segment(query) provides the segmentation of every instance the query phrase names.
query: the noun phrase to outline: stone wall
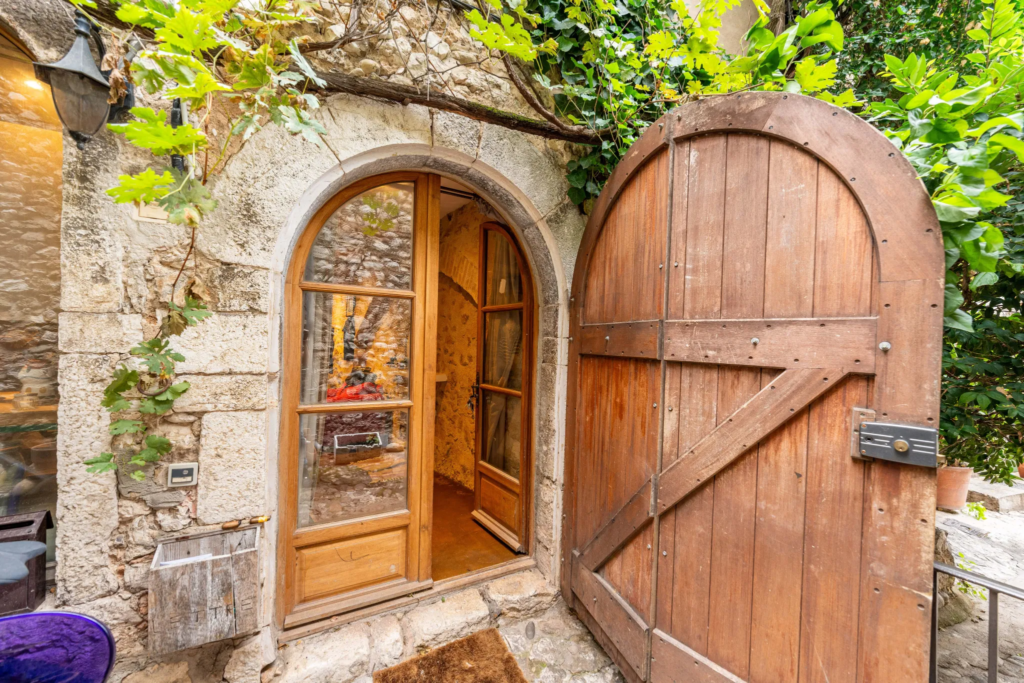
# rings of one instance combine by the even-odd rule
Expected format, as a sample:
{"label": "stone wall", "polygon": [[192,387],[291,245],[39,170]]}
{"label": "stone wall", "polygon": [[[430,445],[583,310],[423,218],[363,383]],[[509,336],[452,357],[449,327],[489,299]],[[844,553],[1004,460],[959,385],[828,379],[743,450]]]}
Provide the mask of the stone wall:
{"label": "stone wall", "polygon": [[446,381],[437,383],[435,418],[435,471],[471,490],[475,488],[475,413],[467,404],[472,394],[472,387],[477,381],[477,310],[480,225],[488,219],[472,201],[441,220],[440,275],[438,285],[437,372],[446,375]]}
{"label": "stone wall", "polygon": [[[131,362],[129,348],[157,331],[176,271],[188,247],[189,232],[178,226],[139,220],[128,207],[115,205],[105,193],[120,174],[138,172],[153,160],[105,131],[80,150],[65,135],[60,249],[58,507],[56,606],[101,617],[116,635],[119,658],[113,682],[135,673],[135,680],[160,680],[143,672],[157,665],[163,672],[188,671],[192,681],[257,681],[260,674],[241,664],[274,659],[274,607],[283,275],[294,243],[310,215],[341,187],[368,175],[399,169],[424,170],[454,177],[484,197],[518,234],[534,270],[540,307],[536,417],[536,574],[551,592],[556,584],[565,381],[567,288],[585,219],[566,198],[567,146],[424,108],[335,95],[316,115],[328,130],[325,146],[312,145],[269,125],[236,151],[211,186],[221,204],[197,234],[194,278],[209,291],[215,316],[173,341],[187,360],[179,365],[180,377],[193,385],[174,411],[153,423],[153,431],[169,436],[175,448],[141,483],[126,477],[87,474],[83,461],[105,450],[122,451],[126,445],[106,431],[111,418],[98,402],[115,366]],[[261,636],[244,642],[223,642],[155,659],[147,656],[148,566],[160,540],[217,528],[223,522],[264,513],[274,515],[262,538]],[[447,9],[428,32],[426,20],[410,7],[402,7],[403,26],[385,40],[320,56],[336,68],[393,79],[413,78],[420,59],[438,59],[459,94],[524,113],[528,111],[498,72],[476,65],[462,52],[487,55]],[[59,59],[72,40],[70,10],[61,0],[0,0],[0,20],[44,61]],[[199,461],[198,487],[166,488],[167,462]],[[408,44],[408,66],[393,66]]]}

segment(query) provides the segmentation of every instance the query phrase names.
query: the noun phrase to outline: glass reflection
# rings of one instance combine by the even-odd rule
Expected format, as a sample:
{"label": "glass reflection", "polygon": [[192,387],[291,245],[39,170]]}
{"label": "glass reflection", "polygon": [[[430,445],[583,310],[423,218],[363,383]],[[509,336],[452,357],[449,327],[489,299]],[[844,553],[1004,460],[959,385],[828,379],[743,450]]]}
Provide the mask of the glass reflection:
{"label": "glass reflection", "polygon": [[313,244],[307,260],[304,277],[307,281],[397,289],[412,289],[412,259],[414,184],[409,181],[380,186],[364,192],[345,203],[326,221]]}
{"label": "glass reflection", "polygon": [[303,310],[303,342],[301,387],[301,400],[303,404],[407,399],[409,395],[409,348],[412,300],[375,296],[358,296],[305,291]]}
{"label": "glass reflection", "polygon": [[305,527],[407,509],[408,411],[365,411],[336,414],[303,414],[300,418],[298,527]]}
{"label": "glass reflection", "polygon": [[520,475],[521,455],[521,398],[484,390],[483,416],[484,426],[484,448],[483,461],[518,479]]}

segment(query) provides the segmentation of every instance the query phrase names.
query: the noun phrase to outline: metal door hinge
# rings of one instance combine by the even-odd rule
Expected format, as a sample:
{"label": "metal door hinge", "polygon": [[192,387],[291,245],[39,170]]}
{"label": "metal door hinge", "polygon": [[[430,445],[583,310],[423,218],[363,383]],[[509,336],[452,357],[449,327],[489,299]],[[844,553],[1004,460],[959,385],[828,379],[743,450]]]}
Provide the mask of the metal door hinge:
{"label": "metal door hinge", "polygon": [[869,409],[853,408],[853,423],[852,456],[857,459],[866,460],[881,460],[909,465],[932,468],[938,468],[938,431],[932,428],[909,425],[874,422],[875,412]]}

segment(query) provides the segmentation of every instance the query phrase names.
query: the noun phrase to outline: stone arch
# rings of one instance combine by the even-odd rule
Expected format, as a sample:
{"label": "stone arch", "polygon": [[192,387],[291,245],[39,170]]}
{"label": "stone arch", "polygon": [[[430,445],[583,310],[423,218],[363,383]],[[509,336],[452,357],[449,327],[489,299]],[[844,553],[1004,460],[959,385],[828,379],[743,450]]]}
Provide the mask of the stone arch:
{"label": "stone arch", "polygon": [[[297,241],[315,212],[342,189],[358,180],[394,171],[422,171],[448,177],[470,187],[492,206],[517,236],[532,269],[538,309],[533,417],[534,487],[533,546],[539,569],[553,583],[557,583],[560,526],[558,522],[564,461],[561,417],[566,389],[566,367],[568,316],[568,280],[556,240],[547,220],[558,208],[544,215],[530,196],[497,169],[463,152],[446,147],[418,144],[396,144],[373,148],[351,156],[322,174],[296,201],[280,233],[271,258],[271,312],[277,322],[283,318],[284,278]],[[272,366],[279,367],[283,347],[278,323],[274,322],[270,349]],[[268,459],[268,483],[275,488],[278,459],[275,439],[270,438],[272,457]],[[278,501],[278,491],[268,491],[268,500]],[[271,426],[280,415],[270,416]]]}

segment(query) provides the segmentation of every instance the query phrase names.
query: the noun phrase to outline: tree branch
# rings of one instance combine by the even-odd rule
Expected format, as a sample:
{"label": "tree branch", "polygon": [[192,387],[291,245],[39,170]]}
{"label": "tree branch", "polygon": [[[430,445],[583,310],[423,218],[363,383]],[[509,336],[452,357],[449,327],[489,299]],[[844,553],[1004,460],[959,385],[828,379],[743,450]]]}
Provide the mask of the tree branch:
{"label": "tree branch", "polygon": [[357,77],[339,73],[318,71],[317,75],[328,84],[322,91],[342,93],[408,104],[415,104],[446,111],[507,128],[548,138],[590,145],[599,145],[607,133],[580,126],[569,126],[533,119],[444,93],[433,91],[428,94],[413,87],[372,78]]}
{"label": "tree branch", "polygon": [[567,124],[560,119],[556,114],[552,112],[542,103],[534,90],[523,78],[523,74],[520,73],[518,66],[508,54],[504,54],[502,59],[511,80],[517,89],[530,106],[555,127],[565,132],[586,131],[602,139],[610,134],[612,129],[608,128],[597,131],[582,126]]}

